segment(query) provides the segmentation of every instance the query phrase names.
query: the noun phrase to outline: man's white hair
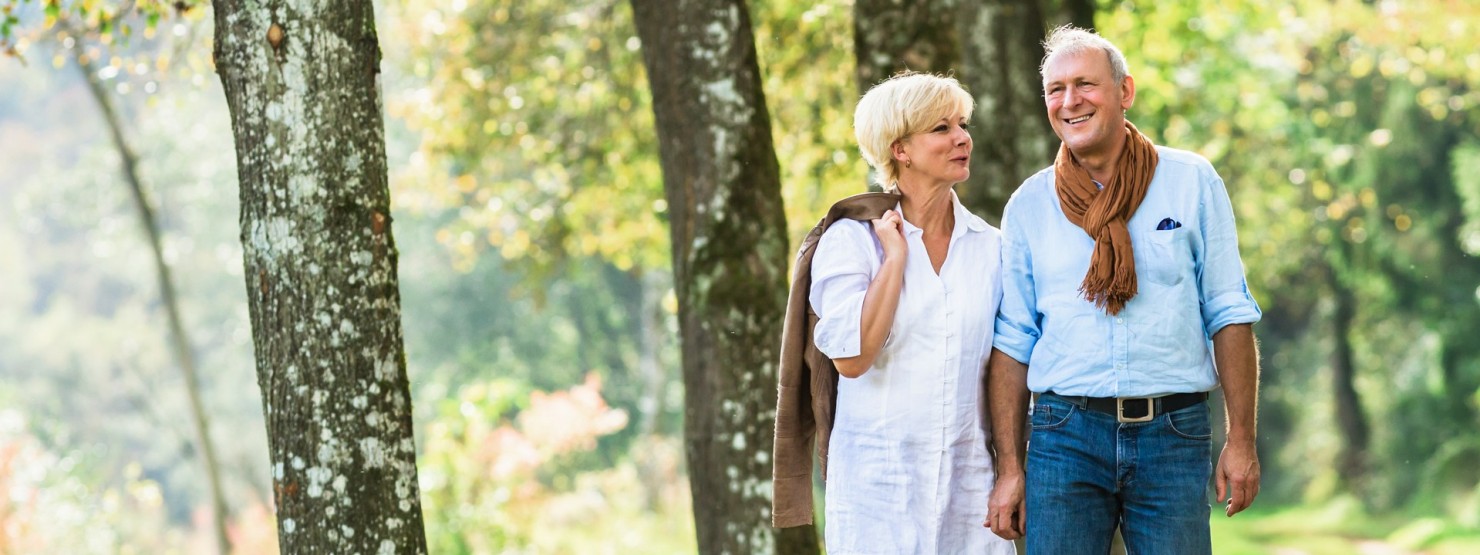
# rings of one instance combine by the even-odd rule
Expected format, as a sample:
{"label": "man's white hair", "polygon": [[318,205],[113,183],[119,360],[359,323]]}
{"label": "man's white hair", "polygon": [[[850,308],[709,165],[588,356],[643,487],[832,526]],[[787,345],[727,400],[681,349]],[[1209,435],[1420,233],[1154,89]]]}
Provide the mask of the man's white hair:
{"label": "man's white hair", "polygon": [[1094,32],[1069,25],[1064,25],[1052,30],[1043,43],[1045,55],[1040,66],[1041,78],[1050,59],[1058,55],[1075,55],[1094,50],[1100,50],[1106,54],[1112,70],[1112,77],[1117,85],[1121,84],[1129,73],[1125,58],[1119,49],[1112,43]]}

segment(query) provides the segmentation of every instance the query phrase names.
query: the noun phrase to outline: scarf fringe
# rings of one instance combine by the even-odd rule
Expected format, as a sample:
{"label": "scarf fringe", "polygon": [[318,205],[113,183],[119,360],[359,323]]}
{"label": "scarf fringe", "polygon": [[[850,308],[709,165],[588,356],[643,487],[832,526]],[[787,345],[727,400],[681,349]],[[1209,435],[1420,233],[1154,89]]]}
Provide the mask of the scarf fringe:
{"label": "scarf fringe", "polygon": [[1055,161],[1055,177],[1061,208],[1070,221],[1080,227],[1095,240],[1089,267],[1079,291],[1082,297],[1110,315],[1118,314],[1138,292],[1133,250],[1127,222],[1133,216],[1147,192],[1159,158],[1154,146],[1130,121],[1125,122],[1127,142],[1119,160],[1115,177],[1101,189],[1095,186],[1087,171],[1079,165],[1066,145],[1062,145]]}
{"label": "scarf fringe", "polygon": [[[1138,285],[1135,273],[1133,256],[1121,257],[1117,251],[1110,246],[1114,242],[1107,237],[1097,238],[1094,257],[1098,259],[1109,259],[1111,263],[1096,265],[1092,264],[1079,289],[1081,296],[1110,315],[1117,315],[1138,292]],[[1110,235],[1110,231],[1106,230],[1102,235]]]}

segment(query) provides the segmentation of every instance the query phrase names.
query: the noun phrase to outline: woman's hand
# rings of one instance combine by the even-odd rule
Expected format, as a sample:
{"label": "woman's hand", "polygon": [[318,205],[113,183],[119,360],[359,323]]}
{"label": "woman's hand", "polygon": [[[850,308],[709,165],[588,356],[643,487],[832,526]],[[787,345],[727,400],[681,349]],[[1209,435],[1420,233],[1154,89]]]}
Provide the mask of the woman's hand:
{"label": "woman's hand", "polygon": [[897,210],[887,210],[880,218],[871,220],[873,229],[883,248],[885,260],[903,260],[907,253],[907,244],[903,234],[902,223],[902,218]]}
{"label": "woman's hand", "polygon": [[873,277],[864,298],[860,328],[860,354],[853,357],[833,359],[839,374],[846,378],[858,378],[868,371],[888,337],[894,318],[902,288],[907,249],[902,227],[902,218],[897,210],[888,210],[880,218],[871,220],[873,229],[881,244],[884,251],[883,261],[878,271]]}

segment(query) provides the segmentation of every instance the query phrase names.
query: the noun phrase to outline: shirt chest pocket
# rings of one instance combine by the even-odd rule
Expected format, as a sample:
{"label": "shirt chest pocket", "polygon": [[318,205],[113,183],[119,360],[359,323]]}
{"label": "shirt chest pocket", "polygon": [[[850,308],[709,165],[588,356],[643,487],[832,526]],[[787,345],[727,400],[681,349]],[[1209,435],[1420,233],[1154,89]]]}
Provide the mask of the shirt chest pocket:
{"label": "shirt chest pocket", "polygon": [[1190,243],[1191,235],[1187,226],[1174,229],[1153,231],[1147,234],[1145,240],[1135,247],[1135,257],[1139,275],[1154,283],[1169,286],[1177,285],[1192,274],[1194,269],[1194,254]]}

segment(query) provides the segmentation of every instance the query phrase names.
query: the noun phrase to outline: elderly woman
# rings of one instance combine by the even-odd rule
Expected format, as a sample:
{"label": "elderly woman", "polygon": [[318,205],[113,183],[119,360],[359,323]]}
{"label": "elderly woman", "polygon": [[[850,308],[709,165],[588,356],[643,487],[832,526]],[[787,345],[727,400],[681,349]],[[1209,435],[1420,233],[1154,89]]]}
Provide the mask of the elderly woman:
{"label": "elderly woman", "polygon": [[839,220],[822,235],[812,262],[809,301],[819,318],[814,337],[819,350],[833,360],[840,374],[826,483],[825,541],[828,553],[1014,553],[1015,548],[981,525],[993,480],[993,467],[978,407],[980,376],[992,342],[994,319],[1001,296],[999,270],[1000,232],[963,208],[952,188],[968,178],[973,141],[966,128],[974,100],[953,78],[906,72],[876,85],[862,97],[855,113],[855,132],[863,155],[885,190],[903,195],[896,208],[873,221]]}

